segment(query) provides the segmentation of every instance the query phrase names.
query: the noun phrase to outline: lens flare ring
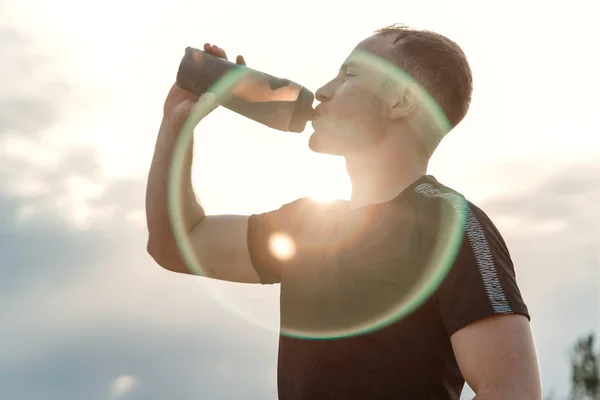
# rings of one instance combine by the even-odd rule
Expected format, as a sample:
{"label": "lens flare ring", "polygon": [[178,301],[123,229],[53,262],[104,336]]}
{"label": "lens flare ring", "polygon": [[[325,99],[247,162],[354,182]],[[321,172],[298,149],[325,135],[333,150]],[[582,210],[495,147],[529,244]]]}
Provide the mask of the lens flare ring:
{"label": "lens flare ring", "polygon": [[[411,313],[428,299],[437,289],[451,268],[462,242],[468,208],[466,201],[458,196],[451,199],[445,198],[450,204],[451,211],[440,224],[444,240],[439,241],[428,257],[428,262],[417,283],[392,307],[385,312],[336,330],[317,331],[306,329],[294,329],[284,326],[272,326],[246,312],[212,285],[208,284],[203,286],[228,309],[245,320],[268,330],[279,332],[283,335],[300,338],[321,339],[331,339],[354,336],[372,332],[397,321]],[[199,276],[206,276],[196,257],[189,241],[182,217],[180,185],[182,181],[185,154],[189,148],[195,127],[230,96],[237,83],[243,82],[246,72],[244,68],[234,69],[217,82],[198,100],[184,124],[176,143],[170,168],[168,190],[169,215],[177,245],[190,271]],[[412,85],[419,88],[420,100],[442,135],[449,131],[451,126],[440,107],[430,95],[411,77],[392,63],[362,50],[358,49],[351,54],[350,59],[381,73],[389,80],[400,85]],[[295,244],[284,236],[271,237],[271,249],[277,257],[285,259],[295,256]]]}

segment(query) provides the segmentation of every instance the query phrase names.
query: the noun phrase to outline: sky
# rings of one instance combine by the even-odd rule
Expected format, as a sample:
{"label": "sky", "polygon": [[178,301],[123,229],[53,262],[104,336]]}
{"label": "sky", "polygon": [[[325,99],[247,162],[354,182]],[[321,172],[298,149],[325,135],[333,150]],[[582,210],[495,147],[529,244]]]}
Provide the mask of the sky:
{"label": "sky", "polygon": [[[457,41],[466,53],[474,74],[473,102],[467,118],[444,140],[431,161],[429,173],[480,206],[499,227],[511,251],[523,297],[529,307],[545,392],[565,397],[569,390],[569,348],[579,336],[599,330],[600,244],[600,129],[597,122],[600,60],[595,50],[600,31],[595,18],[598,6],[591,1],[507,1],[496,4],[472,1],[392,1],[347,2],[307,0],[290,4],[266,0],[207,3],[177,0],[167,2],[6,0],[0,3],[0,348],[0,397],[26,400],[79,399],[276,399],[278,286],[265,287],[218,282],[166,272],[147,255],[144,210],[145,182],[161,118],[163,101],[174,80],[184,48],[211,42],[225,49],[231,58],[242,53],[251,67],[301,83],[313,91],[333,77],[342,61],[358,42],[380,27],[396,23],[437,31]],[[208,213],[250,213],[268,211],[304,195],[347,196],[349,185],[341,159],[312,154],[306,146],[310,129],[301,134],[277,132],[224,109],[218,109],[197,127],[194,185]],[[463,398],[473,397],[467,387]]]}

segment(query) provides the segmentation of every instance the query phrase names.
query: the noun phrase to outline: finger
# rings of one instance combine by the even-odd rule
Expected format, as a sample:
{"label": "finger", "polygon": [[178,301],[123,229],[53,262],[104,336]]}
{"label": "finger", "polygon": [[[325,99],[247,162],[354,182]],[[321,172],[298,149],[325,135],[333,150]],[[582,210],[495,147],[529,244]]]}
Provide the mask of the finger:
{"label": "finger", "polygon": [[218,51],[218,47],[209,43],[205,43],[204,47],[204,51],[216,56],[219,56]]}
{"label": "finger", "polygon": [[215,50],[215,55],[219,56],[217,57],[223,57],[221,58],[227,59],[227,55],[225,51],[221,48],[213,45],[213,47]]}
{"label": "finger", "polygon": [[236,58],[236,64],[246,66],[246,63],[244,57],[240,55],[239,54]]}

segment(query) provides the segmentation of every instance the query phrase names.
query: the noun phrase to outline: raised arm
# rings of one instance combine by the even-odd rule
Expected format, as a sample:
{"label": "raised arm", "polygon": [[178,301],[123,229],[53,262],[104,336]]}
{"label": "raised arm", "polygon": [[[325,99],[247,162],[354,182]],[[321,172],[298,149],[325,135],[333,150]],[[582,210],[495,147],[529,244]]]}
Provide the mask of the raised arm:
{"label": "raised arm", "polygon": [[[259,277],[251,262],[247,244],[248,217],[236,215],[207,216],[197,200],[192,184],[191,173],[193,154],[193,140],[191,140],[185,154],[180,192],[182,221],[192,248],[205,276],[222,280],[247,283],[260,283]],[[157,263],[166,269],[175,272],[192,274],[178,248],[173,232],[173,226],[169,216],[168,201],[168,192],[169,172],[178,136],[198,97],[180,88],[175,83],[169,93],[165,102],[162,121],[147,182],[146,201],[146,215],[149,234],[147,250]],[[226,53],[216,46],[205,44],[204,50],[226,59]],[[244,64],[243,58],[238,55],[237,64]]]}

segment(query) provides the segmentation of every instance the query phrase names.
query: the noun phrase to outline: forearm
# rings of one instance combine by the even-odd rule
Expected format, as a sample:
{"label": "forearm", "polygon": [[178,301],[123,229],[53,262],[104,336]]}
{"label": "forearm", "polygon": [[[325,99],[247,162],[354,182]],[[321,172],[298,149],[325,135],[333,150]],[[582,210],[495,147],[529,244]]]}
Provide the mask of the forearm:
{"label": "forearm", "polygon": [[511,388],[506,390],[500,391],[491,391],[476,393],[475,397],[472,398],[472,400],[534,400],[542,400],[541,389],[535,388],[530,389],[532,390],[523,389],[525,390],[515,390]]}
{"label": "forearm", "polygon": [[[173,225],[169,212],[169,178],[171,166],[177,142],[178,132],[173,132],[167,119],[163,117],[147,182],[146,201],[146,215],[149,234],[148,248],[173,248],[175,244],[175,238],[173,234]],[[181,180],[179,185],[181,204],[181,221],[187,233],[204,217],[205,213],[196,198],[192,184],[191,173],[193,154],[193,140],[191,139],[186,143],[187,147],[183,160]]]}
{"label": "forearm", "polygon": [[541,397],[523,395],[521,394],[516,397],[513,394],[509,393],[507,394],[503,394],[491,396],[481,395],[477,395],[471,399],[474,400],[520,400],[518,399],[527,400],[535,400],[539,399],[541,400]]}

